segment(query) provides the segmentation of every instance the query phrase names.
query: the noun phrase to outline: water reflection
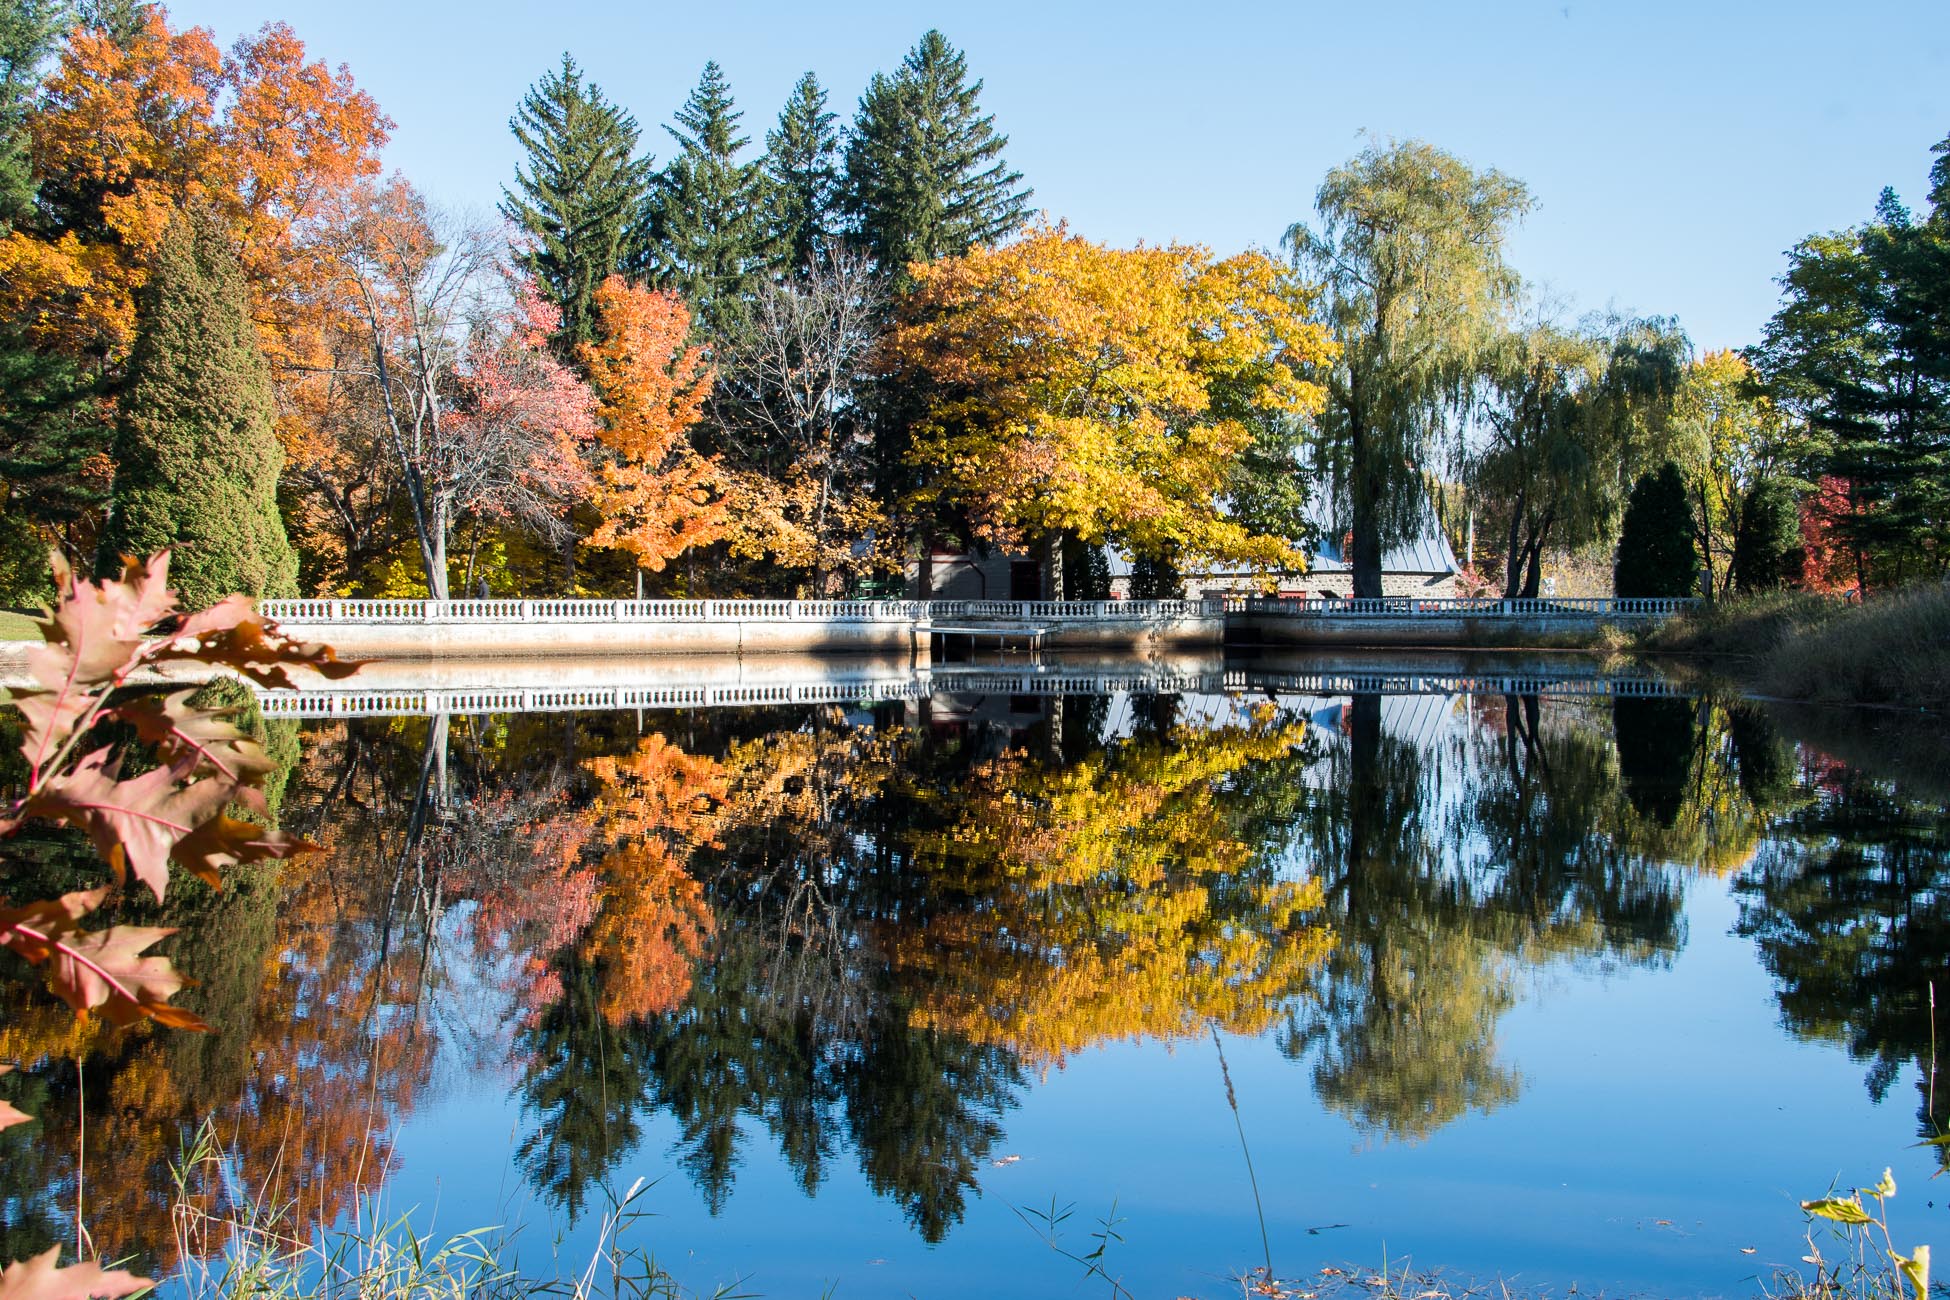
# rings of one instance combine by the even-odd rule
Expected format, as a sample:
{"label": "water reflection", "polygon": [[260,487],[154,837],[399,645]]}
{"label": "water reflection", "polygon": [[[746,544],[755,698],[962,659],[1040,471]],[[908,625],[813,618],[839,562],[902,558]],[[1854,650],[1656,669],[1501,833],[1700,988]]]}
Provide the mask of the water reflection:
{"label": "water reflection", "polygon": [[[1763,962],[1779,983],[1778,1000],[1785,1025],[1796,1035],[1834,1041],[1869,1067],[1866,1082],[1870,1095],[1880,1102],[1910,1062],[1917,1067],[1917,1133],[1926,1141],[1950,1133],[1950,1094],[1938,1088],[1936,1001],[1950,992],[1950,829],[1942,805],[1911,797],[1895,785],[1817,758],[1805,804],[1786,818],[1737,887],[1741,902],[1739,932],[1755,941]],[[1939,1163],[1950,1168],[1950,1146],[1937,1147]]]}
{"label": "water reflection", "polygon": [[[1755,706],[1675,695],[1639,673],[1541,691],[1535,670],[1451,665],[1284,665],[946,676],[923,691],[819,687],[828,703],[740,706],[752,683],[720,683],[711,708],[620,712],[547,700],[534,712],[386,716],[273,722],[289,765],[282,816],[324,852],[170,898],[181,962],[203,981],[184,1001],[220,1028],[211,1036],[86,1029],[24,994],[11,1000],[0,1055],[29,1067],[0,1081],[41,1123],[1,1134],[5,1249],[22,1255],[71,1232],[81,1112],[87,1112],[86,1210],[97,1240],[166,1265],[172,1162],[209,1116],[242,1184],[293,1202],[295,1223],[327,1221],[388,1175],[394,1134],[455,1080],[505,1076],[523,1107],[514,1163],[528,1186],[570,1220],[588,1214],[605,1185],[662,1154],[642,1149],[655,1123],[675,1129],[673,1159],[716,1213],[753,1162],[778,1161],[810,1195],[849,1165],[929,1243],[951,1233],[1003,1145],[1011,1108],[1078,1053],[1112,1042],[1172,1043],[1219,1031],[1273,1037],[1324,1106],[1373,1139],[1413,1141],[1522,1096],[1523,1070],[1500,1049],[1499,1026],[1542,971],[1661,965],[1685,945],[1687,884],[1698,873],[1740,872],[1741,926],[1777,980],[1787,1024],[1871,1060],[1875,1095],[1931,1051],[1928,981],[1946,957],[1943,810],[1789,743]],[[58,837],[24,845],[50,890],[64,885],[76,848]],[[1925,1079],[1921,1131],[1950,1120]]]}

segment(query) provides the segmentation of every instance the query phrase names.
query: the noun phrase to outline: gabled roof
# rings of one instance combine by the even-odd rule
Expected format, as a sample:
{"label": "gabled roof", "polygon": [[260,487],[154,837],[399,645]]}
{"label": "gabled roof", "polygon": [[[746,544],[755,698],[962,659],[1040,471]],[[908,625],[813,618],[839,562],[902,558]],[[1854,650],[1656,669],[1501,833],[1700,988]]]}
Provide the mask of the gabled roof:
{"label": "gabled roof", "polygon": [[[1460,566],[1444,531],[1430,518],[1420,534],[1386,551],[1381,565],[1384,572],[1441,574],[1460,572]],[[1310,571],[1346,572],[1352,564],[1341,554],[1340,537],[1324,537],[1311,556]]]}
{"label": "gabled roof", "polygon": [[[1385,551],[1382,562],[1382,571],[1392,573],[1440,574],[1460,572],[1461,567],[1434,510],[1424,497],[1419,528],[1416,534]],[[1310,558],[1310,571],[1348,572],[1352,563],[1342,552],[1343,530],[1335,528],[1332,507],[1316,488],[1305,511],[1321,537]]]}

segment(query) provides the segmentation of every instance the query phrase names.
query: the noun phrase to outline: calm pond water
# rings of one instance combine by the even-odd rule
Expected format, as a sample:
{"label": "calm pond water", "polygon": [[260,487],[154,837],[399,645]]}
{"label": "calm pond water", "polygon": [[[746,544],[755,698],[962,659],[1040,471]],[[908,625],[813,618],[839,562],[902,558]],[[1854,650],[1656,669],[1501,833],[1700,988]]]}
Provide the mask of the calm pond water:
{"label": "calm pond water", "polygon": [[[1931,998],[1950,949],[1950,847],[1941,785],[1887,774],[1897,746],[1845,717],[1788,718],[1736,699],[1667,694],[1646,679],[1460,677],[1274,663],[1187,672],[961,672],[822,688],[836,703],[738,704],[755,693],[693,691],[696,707],[271,720],[270,743],[288,764],[280,815],[325,851],[212,894],[188,883],[165,910],[212,1035],[81,1029],[43,997],[12,998],[0,1057],[24,1064],[0,1089],[42,1120],[0,1135],[6,1255],[70,1238],[78,1180],[102,1252],[170,1263],[171,1166],[207,1116],[230,1157],[198,1178],[206,1205],[260,1188],[315,1225],[369,1197],[437,1234],[507,1224],[532,1269],[585,1258],[611,1194],[649,1179],[631,1237],[688,1286],[781,1295],[1075,1295],[1084,1285],[1017,1212],[1075,1205],[1064,1243],[1082,1252],[1097,1218],[1121,1219],[1109,1266],[1142,1296],[1237,1294],[1230,1277],[1261,1262],[1260,1230],[1217,1047],[1222,1046],[1281,1275],[1385,1258],[1561,1289],[1739,1296],[1801,1253],[1799,1199],[1895,1168],[1897,1242],[1942,1238],[1936,1151],[1915,1145],[1950,1121],[1950,1092],[1934,1096]],[[58,889],[79,850],[43,837],[9,847]]]}

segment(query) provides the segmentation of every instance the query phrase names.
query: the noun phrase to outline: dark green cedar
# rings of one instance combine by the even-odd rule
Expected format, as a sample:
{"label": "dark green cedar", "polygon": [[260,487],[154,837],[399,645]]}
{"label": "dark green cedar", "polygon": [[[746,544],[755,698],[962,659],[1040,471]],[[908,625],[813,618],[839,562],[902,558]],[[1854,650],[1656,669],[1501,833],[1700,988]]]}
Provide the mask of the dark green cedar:
{"label": "dark green cedar", "polygon": [[1675,463],[1668,461],[1656,471],[1642,475],[1634,485],[1624,515],[1614,569],[1614,593],[1620,597],[1683,597],[1697,593],[1700,563],[1692,514],[1683,474]]}
{"label": "dark green cedar", "polygon": [[1774,479],[1763,479],[1753,484],[1742,501],[1735,534],[1730,573],[1734,587],[1743,594],[1770,591],[1798,583],[1804,574],[1805,550],[1802,543],[1796,499],[1786,484]]}
{"label": "dark green cedar", "polygon": [[213,213],[200,209],[178,214],[169,227],[138,301],[137,336],[118,406],[113,499],[97,567],[111,570],[122,553],[145,556],[165,546],[172,548],[171,582],[189,607],[202,607],[236,591],[260,598],[295,595],[297,562],[278,515],[276,495],[282,453],[273,430],[274,404],[269,371],[249,315],[243,273],[227,232]]}
{"label": "dark green cedar", "polygon": [[593,340],[596,332],[595,293],[604,280],[639,259],[633,244],[654,175],[649,157],[638,157],[639,128],[632,115],[611,103],[565,52],[560,68],[544,75],[525,95],[509,127],[526,154],[526,165],[517,167],[514,188],[504,188],[500,210],[530,241],[516,258],[562,313],[556,340],[562,359],[573,362],[576,345]]}
{"label": "dark green cedar", "polygon": [[860,242],[883,270],[901,279],[908,264],[964,253],[973,246],[994,243],[1018,229],[1026,220],[1031,192],[1001,157],[1009,138],[994,131],[994,118],[979,111],[980,80],[968,82],[965,56],[934,29],[924,35],[893,75],[876,74],[862,97],[846,151],[843,203]]}

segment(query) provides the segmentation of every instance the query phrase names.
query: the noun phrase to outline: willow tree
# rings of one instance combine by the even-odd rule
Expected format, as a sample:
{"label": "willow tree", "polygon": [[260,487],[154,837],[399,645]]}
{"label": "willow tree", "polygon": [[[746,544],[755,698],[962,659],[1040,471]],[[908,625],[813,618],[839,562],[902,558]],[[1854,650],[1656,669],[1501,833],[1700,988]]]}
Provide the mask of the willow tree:
{"label": "willow tree", "polygon": [[1503,257],[1508,228],[1530,205],[1524,185],[1494,170],[1476,171],[1454,156],[1420,141],[1371,147],[1327,176],[1317,194],[1318,228],[1295,222],[1282,240],[1297,267],[1322,281],[1319,316],[1340,344],[1339,360],[1326,373],[1327,403],[1319,418],[1322,454],[1337,521],[1352,532],[1353,595],[1380,597],[1382,553],[1411,534],[1425,517],[1422,469],[1448,419],[1466,397],[1495,329],[1520,291],[1520,282]]}
{"label": "willow tree", "polygon": [[1540,591],[1542,555],[1547,548],[1580,549],[1608,540],[1615,530],[1629,475],[1653,448],[1668,453],[1678,437],[1671,411],[1691,344],[1672,322],[1648,317],[1567,328],[1544,320],[1502,334],[1485,350],[1480,371],[1484,399],[1475,407],[1479,437],[1469,464],[1469,484],[1498,526],[1506,530],[1504,596],[1536,597]]}
{"label": "willow tree", "polygon": [[1542,552],[1548,544],[1589,542],[1601,530],[1616,494],[1609,490],[1614,480],[1615,445],[1596,399],[1605,377],[1606,353],[1601,338],[1545,323],[1504,335],[1487,357],[1488,397],[1481,409],[1482,445],[1471,466],[1470,487],[1508,534],[1504,554],[1504,597],[1538,595]]}

